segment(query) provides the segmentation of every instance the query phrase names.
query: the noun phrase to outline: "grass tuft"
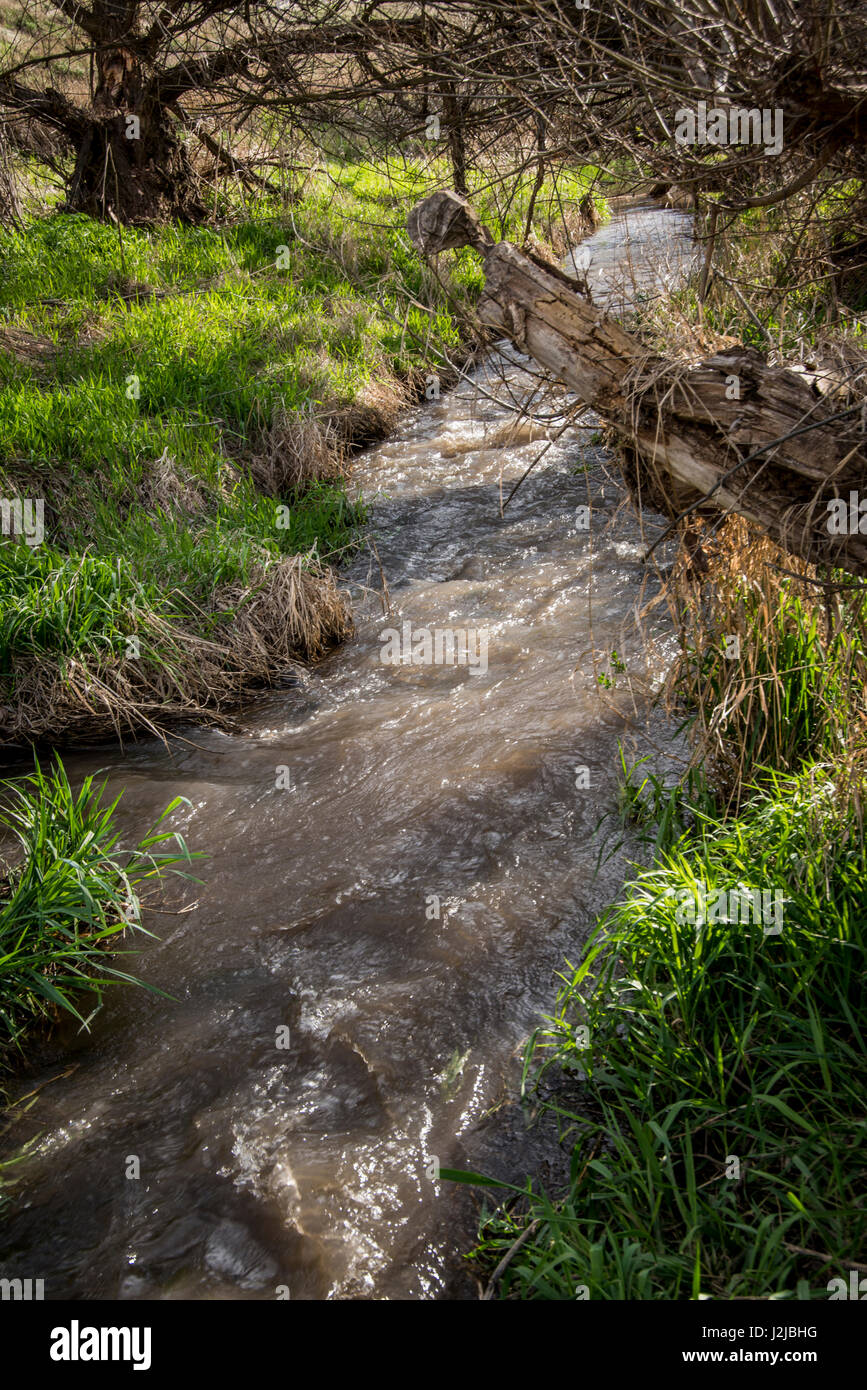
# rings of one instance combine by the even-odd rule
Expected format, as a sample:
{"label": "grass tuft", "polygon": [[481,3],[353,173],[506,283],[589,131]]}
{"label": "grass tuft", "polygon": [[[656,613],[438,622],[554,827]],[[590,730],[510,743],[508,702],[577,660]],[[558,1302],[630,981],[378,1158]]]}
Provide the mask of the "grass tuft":
{"label": "grass tuft", "polygon": [[132,851],[122,851],[113,817],[119,800],[103,805],[103,791],[90,776],[74,791],[60,762],[45,772],[37,761],[34,773],[26,779],[1,784],[0,826],[11,841],[0,880],[0,1066],[8,1066],[16,1053],[21,1054],[23,1035],[68,1013],[86,1027],[101,1003],[106,986],[115,982],[139,983],[116,963],[119,945],[127,932],[150,935],[142,921],[142,888],[179,864],[193,861],[181,837],[167,828],[167,821],[184,798],[176,798]]}
{"label": "grass tuft", "polygon": [[[571,1147],[571,1181],[565,1197],[533,1191],[507,1214],[498,1211],[484,1222],[475,1260],[488,1268],[536,1223],[500,1280],[500,1296],[534,1299],[828,1298],[827,1282],[854,1267],[865,1237],[863,1182],[865,1040],[859,1019],[867,911],[867,860],[855,818],[842,834],[829,771],[817,766],[795,780],[770,775],[739,818],[725,825],[697,812],[697,828],[631,881],[623,900],[600,921],[578,966],[563,974],[555,1011],[531,1039],[527,1063],[536,1085],[554,1065],[566,1077],[552,1102]],[[767,920],[744,908],[750,891],[769,894]],[[780,934],[766,929],[776,920],[774,902],[780,904]],[[734,908],[735,920],[710,920],[714,914]]]}

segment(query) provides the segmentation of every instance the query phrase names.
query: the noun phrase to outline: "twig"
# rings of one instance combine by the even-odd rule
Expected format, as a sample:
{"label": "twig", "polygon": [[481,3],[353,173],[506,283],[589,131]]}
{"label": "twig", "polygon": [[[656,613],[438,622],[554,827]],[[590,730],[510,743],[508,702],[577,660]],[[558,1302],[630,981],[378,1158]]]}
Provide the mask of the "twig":
{"label": "twig", "polygon": [[792,1253],[800,1254],[821,1260],[828,1264],[838,1263],[845,1267],[867,1272],[867,1265],[850,1259],[834,1257],[830,1255],[783,1242],[785,1248]]}
{"label": "twig", "polygon": [[481,1296],[481,1301],[487,1301],[492,1299],[496,1284],[516,1253],[538,1227],[541,1219],[537,1218],[522,1232],[495,1269],[486,1290]]}
{"label": "twig", "polygon": [[78,1068],[80,1064],[76,1062],[71,1064],[62,1072],[42,1082],[31,1091],[11,1102],[8,1108],[11,1110],[25,1101],[36,1095],[45,1087],[55,1082],[68,1076]]}

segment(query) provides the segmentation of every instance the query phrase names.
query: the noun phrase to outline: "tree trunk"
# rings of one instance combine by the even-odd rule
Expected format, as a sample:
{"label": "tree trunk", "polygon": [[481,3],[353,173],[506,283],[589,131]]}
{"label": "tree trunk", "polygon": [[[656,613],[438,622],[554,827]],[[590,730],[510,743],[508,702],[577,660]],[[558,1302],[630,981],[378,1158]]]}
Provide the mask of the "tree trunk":
{"label": "tree trunk", "polygon": [[128,49],[116,48],[97,54],[97,84],[92,106],[93,118],[76,140],[76,162],[67,197],[67,208],[102,218],[112,215],[122,223],[144,223],[175,218],[186,221],[199,221],[205,212],[195,192],[195,175],[171,113],[160,101],[153,81],[149,81],[137,56]]}
{"label": "tree trunk", "polygon": [[443,81],[440,85],[443,107],[443,117],[446,127],[455,187],[462,196],[468,193],[467,179],[467,165],[464,135],[463,101],[453,81]]}
{"label": "tree trunk", "polygon": [[635,497],[672,519],[697,507],[734,511],[760,526],[790,553],[867,576],[867,517],[859,512],[859,501],[867,502],[867,450],[858,407],[845,406],[821,394],[816,377],[767,365],[760,353],[748,347],[729,348],[697,366],[685,367],[648,353],[633,336],[589,301],[573,278],[506,243],[496,244],[463,198],[445,192],[432,195],[412,210],[408,223],[411,239],[425,254],[470,244],[483,255],[487,282],[477,310],[481,321],[558,377],[613,427],[620,439],[625,477]]}

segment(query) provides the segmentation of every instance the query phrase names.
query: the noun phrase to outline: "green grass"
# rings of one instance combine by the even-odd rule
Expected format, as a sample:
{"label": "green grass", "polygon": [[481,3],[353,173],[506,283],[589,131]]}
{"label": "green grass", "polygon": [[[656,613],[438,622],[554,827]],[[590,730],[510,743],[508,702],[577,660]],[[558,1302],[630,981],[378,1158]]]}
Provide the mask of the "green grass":
{"label": "green grass", "polygon": [[38,764],[30,777],[1,785],[0,826],[8,838],[6,861],[0,884],[0,1067],[22,1052],[25,1035],[67,1013],[86,1026],[100,1005],[107,985],[120,981],[137,983],[132,975],[117,964],[118,948],[126,932],[150,935],[142,923],[142,889],[177,864],[192,862],[182,838],[166,828],[166,821],[183,799],[175,799],[137,846],[127,852],[120,848],[114,815],[119,799],[103,805],[103,790],[90,777],[74,792],[61,763],[55,763],[46,773]]}
{"label": "green grass", "polygon": [[[778,573],[776,550],[735,521],[709,554],[710,570],[705,588],[678,591],[683,656],[671,679],[705,755],[674,783],[621,755],[621,787],[614,818],[642,844],[649,863],[635,867],[621,900],[599,920],[577,965],[566,965],[553,1014],[533,1033],[525,1059],[525,1084],[539,1106],[556,1112],[571,1161],[567,1191],[545,1192],[528,1180],[523,1195],[484,1220],[473,1259],[488,1273],[528,1229],[499,1281],[499,1296],[523,1299],[825,1299],[831,1278],[846,1278],[864,1245],[865,1044],[862,997],[867,906],[867,859],[861,809],[864,794],[865,604],[860,589],[826,596]],[[728,657],[726,637],[739,636],[738,656]]]}
{"label": "green grass", "polygon": [[[165,714],[184,708],[179,652],[190,639],[223,637],[284,557],[301,554],[313,576],[356,545],[366,512],[348,497],[340,454],[388,429],[405,394],[461,354],[466,331],[462,316],[482,283],[478,259],[466,250],[436,276],[411,247],[404,225],[411,204],[445,179],[445,166],[389,162],[372,165],[333,160],[320,163],[293,202],[259,196],[254,219],[226,200],[215,226],[123,229],[59,212],[35,219],[22,231],[0,229],[0,497],[45,498],[46,542],[32,555],[22,541],[0,543],[0,703],[13,707],[50,670],[62,680],[64,663],[77,658],[101,683],[130,631],[144,635],[150,687],[158,684],[172,660]],[[483,215],[507,235],[521,233],[532,180],[499,186],[477,174],[475,192]],[[562,177],[539,198],[537,224],[551,226],[559,206],[585,194],[591,171]],[[323,471],[311,463],[310,429],[325,439],[321,451],[334,462]],[[39,723],[17,718],[15,737],[43,736],[50,712]],[[226,665],[242,669],[243,659],[228,637]],[[286,446],[298,439],[296,466],[285,468]]]}
{"label": "green grass", "polygon": [[[536,1299],[828,1298],[827,1283],[861,1256],[865,1232],[863,1184],[865,1041],[860,1019],[867,912],[867,860],[854,816],[841,826],[828,771],[818,767],[796,779],[773,778],[736,820],[724,824],[698,811],[696,828],[634,878],[621,902],[600,921],[578,966],[564,973],[555,1012],[532,1038],[526,1066],[537,1082],[553,1066],[568,1079],[553,1102],[571,1147],[571,1180],[567,1195],[533,1192],[507,1214],[500,1211],[486,1221],[475,1259],[490,1268],[529,1223],[539,1223],[501,1277],[500,1296]],[[706,884],[707,917],[718,916],[713,890],[757,889],[780,894],[782,932],[765,934],[774,921],[773,896],[767,921],[700,921],[696,884]]]}
{"label": "green grass", "polygon": [[[621,788],[612,819],[629,828],[649,862],[634,867],[621,900],[598,921],[578,964],[565,969],[554,1012],[533,1034],[525,1057],[525,1083],[537,1106],[557,1114],[572,1176],[566,1190],[546,1191],[532,1181],[484,1220],[473,1259],[487,1275],[509,1254],[498,1296],[521,1299],[827,1299],[831,1279],[847,1279],[864,1249],[865,1037],[862,1002],[867,911],[867,865],[862,810],[865,787],[865,604],[862,590],[848,586],[831,596],[779,573],[779,551],[737,521],[707,551],[710,568],[705,585],[675,589],[682,639],[681,659],[669,683],[697,737],[693,763],[675,783],[621,754]],[[479,1175],[445,1174],[465,1182]]]}

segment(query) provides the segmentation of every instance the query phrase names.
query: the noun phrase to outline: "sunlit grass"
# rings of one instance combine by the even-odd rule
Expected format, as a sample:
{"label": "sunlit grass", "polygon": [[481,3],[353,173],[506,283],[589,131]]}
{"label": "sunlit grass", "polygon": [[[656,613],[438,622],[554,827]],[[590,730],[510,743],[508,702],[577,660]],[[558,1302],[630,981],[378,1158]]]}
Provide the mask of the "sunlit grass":
{"label": "sunlit grass", "polygon": [[103,804],[103,790],[89,777],[74,791],[60,762],[45,771],[38,765],[30,778],[0,785],[0,826],[16,849],[0,877],[0,1066],[8,1064],[27,1030],[67,1013],[86,1027],[110,983],[138,981],[118,964],[118,949],[126,932],[150,934],[143,925],[141,889],[171,868],[192,862],[182,838],[167,828],[167,819],[181,802],[177,798],[132,851],[121,850],[114,814],[118,802]]}
{"label": "sunlit grass", "polygon": [[[96,671],[132,630],[154,637],[142,643],[147,662],[166,662],[183,685],[177,628],[209,640],[228,620],[232,603],[249,601],[270,565],[293,553],[308,558],[312,569],[339,561],[356,542],[365,512],[345,491],[345,469],[351,448],[385,431],[430,370],[449,373],[467,335],[461,319],[482,281],[477,259],[467,251],[436,275],[410,245],[404,223],[411,204],[443,179],[446,167],[389,161],[377,166],[330,159],[321,164],[290,204],[266,195],[257,200],[254,219],[228,200],[219,226],[125,229],[58,212],[35,220],[23,230],[0,230],[0,314],[19,337],[6,349],[0,336],[0,489],[3,495],[46,499],[46,542],[38,559],[10,541],[3,548],[0,595],[6,609],[0,634],[0,698],[14,703],[28,655],[43,662],[84,655]],[[496,187],[486,175],[473,175],[480,211],[503,231],[518,236],[528,207],[531,180]],[[560,177],[538,200],[539,226],[589,189],[590,172]]]}
{"label": "sunlit grass", "polygon": [[[499,1294],[524,1299],[828,1298],[828,1279],[845,1274],[863,1247],[865,1225],[860,1159],[864,1143],[865,1039],[860,1021],[867,908],[867,859],[855,816],[841,824],[827,767],[816,766],[795,780],[771,776],[738,819],[724,824],[697,811],[696,827],[632,880],[621,902],[602,919],[584,947],[580,964],[564,971],[555,1010],[530,1041],[525,1071],[537,1083],[555,1067],[563,1077],[552,1101],[571,1151],[571,1181],[566,1194],[534,1191],[484,1222],[475,1259],[490,1269],[529,1225],[533,1229],[501,1278]],[[698,893],[709,903],[740,888],[769,893],[767,917],[736,908],[733,920],[701,920]]]}

